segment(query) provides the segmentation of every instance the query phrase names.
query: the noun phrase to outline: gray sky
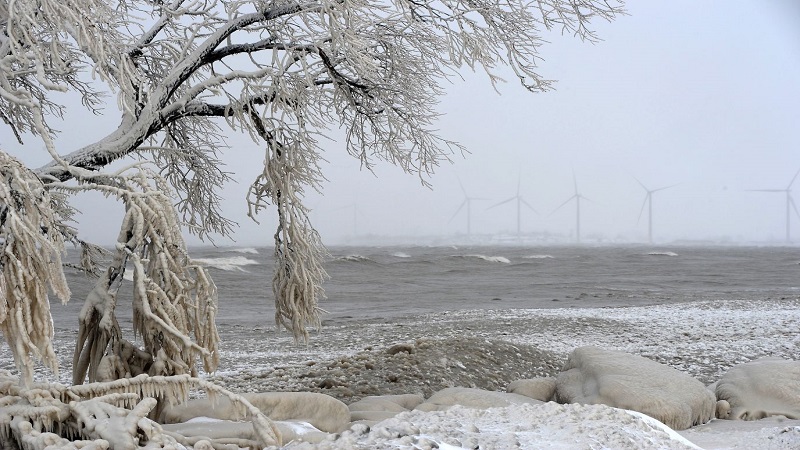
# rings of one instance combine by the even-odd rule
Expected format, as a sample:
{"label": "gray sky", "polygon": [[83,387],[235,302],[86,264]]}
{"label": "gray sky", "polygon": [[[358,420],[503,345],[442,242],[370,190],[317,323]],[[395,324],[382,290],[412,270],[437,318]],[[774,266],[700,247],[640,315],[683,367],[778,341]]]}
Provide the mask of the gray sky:
{"label": "gray sky", "polygon": [[[359,170],[358,162],[347,156],[340,144],[332,142],[326,150],[324,197],[313,193],[306,198],[316,224],[328,244],[344,241],[357,234],[390,235],[465,235],[467,226],[465,210],[450,220],[463,200],[459,179],[470,196],[486,198],[472,203],[472,233],[477,234],[515,233],[516,211],[514,202],[489,210],[490,206],[515,195],[519,178],[521,195],[540,213],[522,212],[522,232],[575,235],[575,203],[553,210],[574,194],[573,171],[581,194],[591,199],[581,205],[583,239],[647,240],[647,212],[637,221],[646,194],[635,178],[652,189],[677,185],[654,194],[654,238],[658,243],[681,239],[722,239],[763,242],[784,240],[785,196],[781,193],[747,192],[751,189],[785,189],[800,166],[800,2],[791,0],[629,2],[629,15],[611,23],[594,24],[603,41],[593,45],[568,36],[552,35],[542,54],[541,74],[558,81],[554,92],[530,95],[509,76],[497,95],[484,75],[467,73],[464,81],[454,81],[440,107],[442,136],[463,143],[471,153],[439,168],[432,179],[433,190],[422,187],[418,178],[388,164],[378,165],[375,174]],[[234,137],[226,162],[242,183],[225,188],[226,212],[242,225],[236,237],[239,245],[270,244],[276,219],[267,213],[258,227],[245,217],[244,193],[262,159],[262,151],[244,137]],[[100,207],[94,198],[79,204],[86,215],[82,228],[104,242],[113,240],[116,234],[117,209]],[[71,150],[91,137],[92,130],[103,131],[103,119],[76,116],[81,126],[68,123],[59,144]],[[30,153],[37,153],[42,145],[29,138],[35,149],[6,148],[32,165],[42,162]],[[800,243],[800,219],[793,215],[792,235]],[[0,139],[4,146],[13,139],[8,130],[1,128]],[[110,130],[118,116],[111,114]],[[800,178],[794,190],[800,192]]]}

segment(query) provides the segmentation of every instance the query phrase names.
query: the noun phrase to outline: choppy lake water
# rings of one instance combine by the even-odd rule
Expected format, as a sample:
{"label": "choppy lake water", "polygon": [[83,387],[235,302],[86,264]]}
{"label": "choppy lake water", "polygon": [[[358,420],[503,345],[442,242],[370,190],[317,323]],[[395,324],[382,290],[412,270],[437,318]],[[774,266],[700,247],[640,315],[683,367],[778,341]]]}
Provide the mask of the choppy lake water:
{"label": "choppy lake water", "polygon": [[[559,331],[559,323],[528,319],[495,321],[506,311],[513,316],[525,316],[520,310],[562,308],[552,313],[568,315],[571,308],[588,317],[608,315],[612,310],[592,312],[592,308],[634,307],[637,318],[647,311],[647,322],[635,325],[651,331],[657,321],[667,334],[682,327],[681,319],[658,317],[660,309],[652,305],[696,302],[737,300],[736,307],[758,311],[762,305],[775,309],[775,300],[800,298],[800,247],[660,247],[630,246],[620,247],[564,246],[538,247],[405,247],[333,247],[325,266],[331,278],[325,285],[327,296],[319,305],[326,310],[322,329],[307,346],[292,345],[291,335],[275,328],[271,282],[273,263],[271,248],[197,248],[191,250],[192,257],[209,268],[219,290],[218,328],[222,339],[221,354],[223,371],[259,370],[299,359],[318,359],[362,349],[366,341],[379,346],[423,334],[450,333],[480,333],[531,340],[549,328],[548,335],[539,336],[539,345],[554,345],[553,336],[561,336],[572,345],[588,345],[594,342],[568,339],[569,329]],[[65,306],[53,299],[51,308],[56,328],[54,347],[61,366],[60,382],[68,383],[80,309],[95,280],[73,272],[67,272],[74,299]],[[768,333],[784,333],[780,336],[747,337],[758,341],[778,338],[777,347],[751,354],[796,354],[795,341],[778,319]],[[117,309],[118,320],[127,338],[131,340],[130,292],[122,287]],[[14,365],[8,346],[0,346],[0,368],[13,369]],[[704,312],[701,322],[688,325],[705,327],[726,318]],[[453,330],[449,320],[462,325],[466,316],[471,324],[466,330]],[[51,379],[51,374],[40,368],[36,376]],[[425,330],[404,325],[424,322]],[[486,323],[480,322],[481,310],[486,310]],[[652,345],[662,345],[658,338]]]}
{"label": "choppy lake water", "polygon": [[[327,297],[319,305],[329,313],[323,315],[326,324],[365,319],[393,320],[408,315],[449,310],[523,308],[632,306],[700,300],[759,299],[800,295],[800,249],[791,247],[653,247],[640,246],[608,247],[577,246],[522,247],[333,247],[325,267],[331,278],[325,285]],[[271,280],[273,263],[271,248],[198,248],[191,251],[193,257],[209,267],[219,290],[218,325],[271,326],[274,314]],[[52,308],[57,328],[75,328],[82,301],[94,281],[81,275],[69,274],[74,299],[66,306],[54,302]],[[130,325],[123,299],[120,306],[121,326]]]}

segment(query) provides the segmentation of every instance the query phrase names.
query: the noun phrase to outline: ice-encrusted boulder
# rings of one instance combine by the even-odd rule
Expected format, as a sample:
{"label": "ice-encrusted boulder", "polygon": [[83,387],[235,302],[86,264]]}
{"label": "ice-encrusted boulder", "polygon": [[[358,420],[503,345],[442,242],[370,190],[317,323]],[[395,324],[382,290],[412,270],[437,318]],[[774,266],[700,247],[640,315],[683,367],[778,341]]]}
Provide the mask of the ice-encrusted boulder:
{"label": "ice-encrusted boulder", "polygon": [[[198,417],[185,422],[162,425],[163,429],[182,436],[184,441],[192,445],[194,449],[198,450],[197,442],[210,439],[218,443],[225,443],[231,447],[235,445],[241,448],[259,448],[258,439],[253,430],[252,424],[248,422],[214,419],[203,417]],[[326,440],[332,439],[334,435],[330,433],[322,432],[306,422],[284,421],[277,421],[273,423],[280,432],[284,444],[293,441],[300,441],[313,444]]]}
{"label": "ice-encrusted boulder", "polygon": [[414,408],[424,401],[424,397],[420,394],[400,394],[398,395],[370,396],[348,405],[351,415],[351,420],[356,421],[366,421],[375,422],[393,417],[399,413],[410,410]]}
{"label": "ice-encrusted boulder", "polygon": [[[278,421],[300,421],[309,423],[318,429],[327,432],[335,433],[347,428],[350,422],[350,411],[344,403],[330,396],[324,394],[305,392],[271,392],[267,393],[253,393],[241,395],[270,419]],[[184,422],[197,417],[205,417],[226,420],[243,420],[239,411],[227,398],[220,397],[215,399],[195,399],[180,405],[165,408],[161,416],[161,423],[175,423]]]}
{"label": "ice-encrusted boulder", "polygon": [[579,347],[571,353],[563,370],[556,378],[556,400],[560,403],[602,404],[643,413],[656,419],[677,431],[710,421],[715,415],[716,398],[701,382],[675,369],[640,356],[592,347]]}
{"label": "ice-encrusted boulder", "polygon": [[727,402],[729,411],[720,411],[719,418],[750,420],[757,420],[767,417],[780,415],[792,419],[800,419],[800,361],[769,357],[734,366],[728,370],[716,384],[714,391],[720,403]]}
{"label": "ice-encrusted boulder", "polygon": [[541,401],[546,402],[552,400],[555,394],[556,385],[555,378],[551,377],[541,377],[539,378],[515,380],[507,385],[506,392],[522,395]]}
{"label": "ice-encrusted boulder", "polygon": [[517,394],[502,392],[488,391],[476,388],[456,387],[444,389],[435,393],[428,399],[416,407],[415,410],[426,411],[443,411],[448,409],[453,406],[458,405],[465,407],[479,409],[486,409],[494,407],[504,407],[519,404],[540,404],[541,402],[532,398]]}

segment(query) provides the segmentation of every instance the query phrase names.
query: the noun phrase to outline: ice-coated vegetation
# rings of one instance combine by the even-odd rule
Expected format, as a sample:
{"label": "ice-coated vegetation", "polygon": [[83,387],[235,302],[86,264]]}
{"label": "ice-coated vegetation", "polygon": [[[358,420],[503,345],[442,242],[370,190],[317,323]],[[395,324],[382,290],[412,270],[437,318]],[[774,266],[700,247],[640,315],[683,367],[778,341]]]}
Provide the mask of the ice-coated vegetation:
{"label": "ice-coated vegetation", "polygon": [[[115,380],[195,375],[198,360],[210,372],[217,366],[216,289],[205,268],[191,262],[181,230],[201,236],[230,233],[233,224],[220,213],[218,190],[230,177],[221,161],[227,133],[245,133],[264,148],[264,170],[251,184],[247,199],[251,217],[268,208],[279,217],[274,237],[276,321],[300,340],[308,339],[307,326],[321,324],[317,302],[322,295],[324,249],[303,202],[306,189],[320,189],[322,141],[333,127],[346,131],[346,151],[368,168],[385,159],[422,180],[461,146],[435,132],[436,106],[443,82],[463,68],[483,71],[497,84],[497,67],[510,67],[525,90],[546,91],[551,84],[536,73],[541,30],[554,29],[592,41],[591,21],[610,20],[623,12],[616,2],[582,0],[494,1],[237,0],[0,0],[0,120],[24,148],[43,148],[52,161],[40,168],[27,167],[0,147],[0,324],[20,372],[20,392],[8,395],[11,429],[20,448],[44,448],[49,438],[33,437],[35,433],[69,428],[67,416],[45,421],[26,407],[14,413],[34,396],[31,365],[38,359],[57,371],[52,349],[53,328],[48,307],[48,288],[65,302],[70,298],[59,259],[68,243],[82,248],[82,269],[99,277],[82,310],[72,366],[74,384],[91,383],[93,401],[53,406],[84,425],[90,417],[124,417],[113,430],[146,437],[158,448],[157,428],[143,419],[156,406],[150,397],[163,401],[163,389],[139,393],[138,403],[129,395],[110,394]],[[101,250],[70,226],[70,198],[88,190],[119,200],[125,211],[119,222],[119,238],[106,261],[100,261]],[[63,122],[65,91],[80,96],[83,106],[98,114],[119,114],[118,126],[80,149],[56,140],[58,126],[94,126]],[[116,302],[126,272],[132,272],[134,337],[122,334],[116,315]],[[123,414],[117,405],[120,401],[133,409]],[[66,437],[94,439],[100,435],[70,435]]]}

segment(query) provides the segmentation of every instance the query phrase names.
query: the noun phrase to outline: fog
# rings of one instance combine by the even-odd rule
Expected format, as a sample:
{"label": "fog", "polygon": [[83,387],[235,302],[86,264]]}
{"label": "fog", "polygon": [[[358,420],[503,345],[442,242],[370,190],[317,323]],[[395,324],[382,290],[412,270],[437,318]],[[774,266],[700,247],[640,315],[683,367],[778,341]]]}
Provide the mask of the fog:
{"label": "fog", "polygon": [[[374,173],[362,169],[338,141],[325,144],[324,182],[321,195],[311,190],[306,197],[313,221],[327,244],[417,242],[421,244],[510,241],[517,235],[517,201],[487,209],[518,194],[538,212],[521,207],[521,231],[527,243],[568,243],[577,241],[575,200],[560,206],[578,191],[581,195],[581,242],[648,242],[648,211],[644,203],[648,190],[670,187],[653,193],[652,232],[655,243],[691,242],[785,244],[786,192],[753,192],[758,189],[786,189],[800,168],[800,3],[792,0],[738,1],[710,1],[630,2],[627,15],[614,22],[593,24],[603,41],[593,44],[555,33],[545,36],[552,42],[542,49],[541,74],[557,81],[554,92],[529,94],[510,76],[495,92],[484,74],[467,72],[450,84],[440,106],[440,135],[462,143],[469,153],[453,155],[451,164],[443,164],[429,180],[433,188],[425,188],[418,178],[386,163],[376,165]],[[225,212],[239,223],[235,245],[270,245],[276,222],[273,211],[265,211],[258,225],[246,218],[245,189],[258,173],[263,151],[245,137],[231,135],[225,161],[238,182],[223,191]],[[89,239],[112,242],[120,216],[119,208],[90,197],[78,201],[84,215],[79,228]],[[91,118],[76,112],[71,115],[57,144],[67,152],[90,140],[92,130],[109,131],[118,116]],[[36,139],[28,138],[29,149],[13,145],[10,130],[0,127],[0,141],[7,150],[31,164],[44,163],[32,154],[42,152]],[[800,217],[791,211],[792,240],[800,243]],[[466,206],[456,213],[466,196],[472,199],[469,236]],[[234,242],[219,238],[216,244],[227,245]],[[791,187],[800,190],[800,176]]]}

